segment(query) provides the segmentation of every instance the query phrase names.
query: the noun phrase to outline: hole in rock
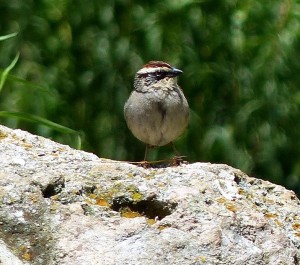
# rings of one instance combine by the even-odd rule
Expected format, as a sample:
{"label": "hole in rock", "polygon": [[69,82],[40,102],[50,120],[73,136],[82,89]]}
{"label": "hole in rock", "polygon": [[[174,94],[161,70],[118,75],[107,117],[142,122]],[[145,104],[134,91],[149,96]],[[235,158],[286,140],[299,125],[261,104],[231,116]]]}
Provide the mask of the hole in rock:
{"label": "hole in rock", "polygon": [[234,182],[235,180],[236,184],[239,184],[243,181],[242,180],[241,176],[240,176],[236,174],[234,174]]}
{"label": "hole in rock", "polygon": [[131,211],[136,212],[143,216],[148,217],[146,218],[153,219],[158,218],[158,220],[160,220],[169,215],[174,211],[177,205],[177,203],[173,203],[161,201],[151,198],[139,201],[140,202],[135,202],[124,196],[116,198],[115,198],[111,207],[114,211],[122,212],[122,210],[127,208]]}
{"label": "hole in rock", "polygon": [[50,183],[42,190],[43,196],[45,198],[49,198],[60,193],[65,186],[64,181],[64,179],[60,178]]}

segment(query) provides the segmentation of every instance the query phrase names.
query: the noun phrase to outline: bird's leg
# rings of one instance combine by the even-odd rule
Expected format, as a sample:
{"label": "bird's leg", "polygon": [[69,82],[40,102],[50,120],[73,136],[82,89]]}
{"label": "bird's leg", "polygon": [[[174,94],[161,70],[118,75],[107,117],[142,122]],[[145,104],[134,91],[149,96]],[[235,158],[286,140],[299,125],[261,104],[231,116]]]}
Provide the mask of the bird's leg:
{"label": "bird's leg", "polygon": [[175,154],[175,156],[173,160],[173,164],[175,165],[179,165],[185,162],[183,159],[184,156],[181,156],[179,152],[177,150],[174,143],[172,142],[171,142],[173,149],[173,150]]}
{"label": "bird's leg", "polygon": [[174,142],[171,142],[173,148],[174,154],[175,152],[176,157],[180,157],[180,155],[175,146]]}
{"label": "bird's leg", "polygon": [[147,160],[148,148],[148,144],[146,144],[144,158],[145,163],[147,161],[146,158]]}
{"label": "bird's leg", "polygon": [[139,161],[139,165],[145,168],[149,167],[149,164],[147,160],[148,148],[149,147],[147,143],[145,149],[144,160],[140,162]]}

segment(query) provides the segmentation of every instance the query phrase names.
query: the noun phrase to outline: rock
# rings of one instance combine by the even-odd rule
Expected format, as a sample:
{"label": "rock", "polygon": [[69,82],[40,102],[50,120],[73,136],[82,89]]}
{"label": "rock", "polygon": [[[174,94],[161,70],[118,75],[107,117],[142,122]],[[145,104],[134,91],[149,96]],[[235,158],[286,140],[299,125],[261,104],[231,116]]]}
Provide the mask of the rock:
{"label": "rock", "polygon": [[300,203],[294,192],[266,181],[249,177],[241,171],[221,164],[197,163],[166,167],[145,169],[128,163],[99,158],[92,154],[72,149],[44,138],[19,130],[12,130],[0,125],[0,264],[52,264],[71,265],[99,264],[104,265],[127,264],[157,265],[162,264],[198,265],[203,264],[300,264]]}

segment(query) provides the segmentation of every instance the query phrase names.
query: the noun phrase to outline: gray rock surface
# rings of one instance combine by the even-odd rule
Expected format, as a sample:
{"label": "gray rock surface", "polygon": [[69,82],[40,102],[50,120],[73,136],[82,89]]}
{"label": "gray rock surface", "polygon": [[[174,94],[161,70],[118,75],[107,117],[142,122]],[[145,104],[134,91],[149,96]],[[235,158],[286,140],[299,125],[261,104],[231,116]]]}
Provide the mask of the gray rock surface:
{"label": "gray rock surface", "polygon": [[191,264],[242,264],[300,264],[300,202],[293,192],[272,183],[249,177],[239,170],[220,164],[197,163],[178,166],[146,169],[123,162],[101,159],[92,154],[76,150],[41,137],[19,130],[12,130],[0,125],[0,264],[42,264],[83,265],[99,264],[103,265],[122,264],[176,264],[180,265]]}

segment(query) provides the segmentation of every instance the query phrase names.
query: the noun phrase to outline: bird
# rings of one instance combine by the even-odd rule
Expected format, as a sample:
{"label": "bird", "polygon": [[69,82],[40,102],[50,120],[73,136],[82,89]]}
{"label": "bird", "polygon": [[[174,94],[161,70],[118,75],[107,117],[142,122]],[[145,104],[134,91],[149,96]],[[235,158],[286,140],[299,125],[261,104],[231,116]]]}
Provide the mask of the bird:
{"label": "bird", "polygon": [[150,61],[138,70],[134,78],[133,90],[130,95],[124,106],[124,115],[128,128],[137,139],[146,144],[146,148],[144,158],[146,162],[148,147],[159,147],[171,143],[177,157],[181,157],[180,156],[174,145],[173,141],[183,134],[187,127],[189,122],[189,105],[182,90],[177,83],[177,77],[184,72],[163,61]]}

